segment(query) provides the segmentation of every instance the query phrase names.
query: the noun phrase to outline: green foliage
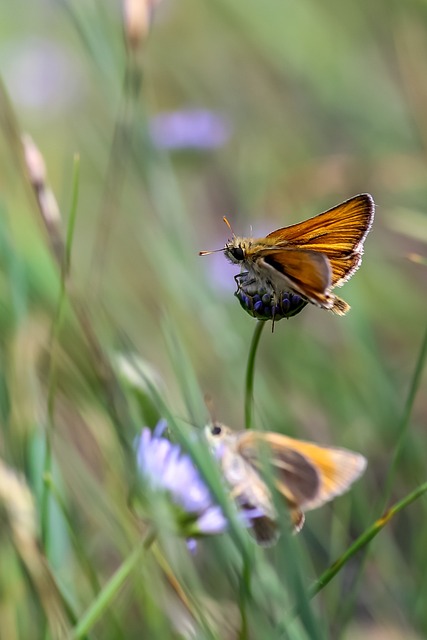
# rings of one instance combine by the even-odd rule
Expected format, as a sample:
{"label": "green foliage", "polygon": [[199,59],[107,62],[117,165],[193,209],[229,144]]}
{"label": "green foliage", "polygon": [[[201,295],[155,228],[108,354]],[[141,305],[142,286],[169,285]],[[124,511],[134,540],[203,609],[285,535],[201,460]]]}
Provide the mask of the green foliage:
{"label": "green foliage", "polygon": [[[0,636],[9,640],[70,638],[285,639],[423,638],[427,636],[426,505],[426,266],[426,102],[427,18],[421,2],[370,2],[246,0],[160,2],[147,36],[134,48],[126,40],[121,3],[68,0],[28,4],[20,0],[0,8],[0,66],[4,74],[0,100]],[[260,234],[313,215],[359,192],[371,192],[377,204],[376,220],[366,242],[362,267],[344,289],[352,311],[343,319],[309,305],[294,318],[260,329],[233,297],[233,269],[220,254],[199,258],[198,250],[222,248],[228,232],[221,218],[226,215],[238,235]],[[257,548],[237,517],[211,456],[194,436],[207,423],[204,394],[213,397],[215,417],[237,430],[249,425],[362,452],[368,459],[368,471],[349,493],[310,515],[302,532],[292,537],[284,513],[281,539],[273,549]],[[143,425],[153,428],[160,418],[167,418],[170,437],[190,454],[231,523],[228,534],[199,540],[195,556],[171,526],[167,496],[152,494],[137,475],[133,444]],[[207,110],[226,119],[226,137],[217,147],[164,150],[150,136],[153,118],[161,112],[191,108]],[[32,135],[46,162],[47,182],[58,202],[61,218],[48,221],[28,180],[20,139],[23,131]]]}

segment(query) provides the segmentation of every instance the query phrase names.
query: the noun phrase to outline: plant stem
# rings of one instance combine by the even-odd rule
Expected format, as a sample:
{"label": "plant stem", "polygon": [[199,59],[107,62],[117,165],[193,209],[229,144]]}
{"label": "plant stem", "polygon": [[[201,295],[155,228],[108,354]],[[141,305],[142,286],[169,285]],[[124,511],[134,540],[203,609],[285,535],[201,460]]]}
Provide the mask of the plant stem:
{"label": "plant stem", "polygon": [[240,593],[239,595],[240,603],[241,625],[238,638],[240,640],[248,640],[249,635],[248,620],[247,613],[251,598],[251,563],[248,557],[244,557],[243,560],[242,574],[240,577]]}
{"label": "plant stem", "polygon": [[76,640],[83,638],[108,608],[135,567],[139,564],[142,553],[148,549],[156,538],[154,530],[149,530],[144,540],[130,555],[117,570],[98,595],[97,597],[75,627],[70,638]]}
{"label": "plant stem", "polygon": [[266,321],[257,321],[251,343],[247,365],[245,383],[245,402],[244,406],[245,412],[245,429],[252,429],[253,407],[253,394],[254,378],[255,360],[258,346],[263,329],[266,324]]}
{"label": "plant stem", "polygon": [[390,498],[393,483],[399,459],[408,428],[414,402],[420,383],[427,356],[427,328],[426,328],[418,355],[408,394],[398,428],[398,434],[397,441],[392,460],[386,480],[386,488],[384,496],[384,504],[383,509],[385,509]]}
{"label": "plant stem", "polygon": [[72,244],[77,213],[79,182],[79,172],[80,162],[77,154],[74,159],[72,200],[68,225],[66,244],[61,251],[62,259],[61,270],[60,291],[51,332],[48,378],[47,413],[47,419],[43,468],[43,484],[41,504],[41,535],[45,552],[48,556],[50,542],[49,535],[50,505],[50,495],[52,483],[52,439],[54,427],[54,409],[57,378],[55,351],[56,343],[58,342],[63,320],[64,310],[67,292],[66,283],[70,266]]}
{"label": "plant stem", "polygon": [[346,552],[327,569],[314,584],[309,591],[309,598],[313,597],[326,586],[347,562],[353,556],[373,539],[396,514],[427,492],[427,481],[404,498],[391,507],[377,520],[348,548]]}

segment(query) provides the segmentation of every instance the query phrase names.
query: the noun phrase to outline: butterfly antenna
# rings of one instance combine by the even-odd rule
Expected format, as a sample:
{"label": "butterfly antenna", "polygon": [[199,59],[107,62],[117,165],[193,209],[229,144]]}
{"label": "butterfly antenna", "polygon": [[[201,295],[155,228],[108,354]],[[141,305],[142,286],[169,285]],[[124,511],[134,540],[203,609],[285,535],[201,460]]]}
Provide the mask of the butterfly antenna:
{"label": "butterfly antenna", "polygon": [[[201,251],[199,252],[199,256],[202,256],[211,254],[217,252],[222,252],[225,250],[225,246],[224,248],[218,249],[217,250]],[[234,238],[235,234],[227,218],[224,215],[223,220],[227,226],[230,230]]]}
{"label": "butterfly antenna", "polygon": [[235,237],[236,234],[234,232],[233,228],[232,228],[230,223],[227,218],[224,215],[223,220],[231,232],[234,237]]}
{"label": "butterfly antenna", "polygon": [[199,254],[197,255],[202,256],[212,254],[218,252],[223,252],[224,250],[224,248],[220,248],[222,249],[213,250],[203,251],[199,251]]}
{"label": "butterfly antenna", "polygon": [[204,401],[210,417],[211,423],[211,424],[215,424],[217,422],[215,412],[214,402],[212,397],[209,393],[205,393],[204,396]]}

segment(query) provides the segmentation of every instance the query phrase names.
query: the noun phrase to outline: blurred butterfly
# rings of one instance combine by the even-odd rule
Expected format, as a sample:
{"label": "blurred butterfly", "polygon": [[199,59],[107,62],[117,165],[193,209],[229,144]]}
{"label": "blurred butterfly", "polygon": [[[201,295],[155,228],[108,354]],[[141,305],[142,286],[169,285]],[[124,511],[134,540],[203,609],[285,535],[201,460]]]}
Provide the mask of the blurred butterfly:
{"label": "blurred butterfly", "polygon": [[[234,278],[241,289],[254,285],[272,294],[274,304],[280,299],[283,292],[290,291],[298,294],[313,304],[332,311],[339,315],[343,315],[351,308],[346,302],[331,292],[333,288],[343,285],[360,266],[363,252],[363,244],[373,222],[375,205],[372,197],[368,194],[360,194],[320,214],[302,222],[273,231],[265,237],[256,239],[238,237],[234,234],[221,250],[232,263],[241,264],[242,272]],[[198,255],[208,255],[213,251],[202,251]],[[224,220],[232,232],[228,219]]]}
{"label": "blurred butterfly", "polygon": [[267,465],[271,465],[271,475],[275,488],[284,498],[289,508],[292,522],[296,532],[300,531],[304,523],[304,512],[319,507],[346,491],[364,472],[368,461],[361,455],[345,449],[321,446],[308,442],[297,440],[274,432],[234,431],[219,423],[215,422],[205,428],[205,433],[210,446],[219,460],[224,477],[231,490],[231,494],[241,508],[245,510],[255,509],[262,515],[253,519],[251,531],[259,544],[267,546],[273,544],[278,537],[277,514],[266,478],[265,470]]}

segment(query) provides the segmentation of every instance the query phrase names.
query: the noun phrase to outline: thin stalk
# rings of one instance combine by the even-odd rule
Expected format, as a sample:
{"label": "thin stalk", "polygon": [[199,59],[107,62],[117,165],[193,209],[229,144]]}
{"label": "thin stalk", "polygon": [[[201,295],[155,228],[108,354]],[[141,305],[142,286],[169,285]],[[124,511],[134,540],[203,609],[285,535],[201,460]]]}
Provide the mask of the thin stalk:
{"label": "thin stalk", "polygon": [[249,557],[244,557],[243,560],[242,574],[240,577],[240,591],[239,595],[240,603],[241,624],[238,639],[241,640],[248,640],[249,636],[248,616],[247,613],[251,598],[251,563]]}
{"label": "thin stalk", "polygon": [[85,636],[98,620],[107,610],[113,600],[117,595],[132,572],[136,568],[140,562],[142,553],[148,549],[155,540],[156,535],[153,530],[149,530],[144,540],[130,555],[113,575],[98,595],[97,597],[72,631],[71,638],[74,640],[80,640]]}
{"label": "thin stalk", "polygon": [[[382,511],[385,511],[390,497],[399,459],[408,429],[411,414],[416,395],[420,385],[421,377],[425,364],[427,353],[427,327],[426,329],[410,384],[408,395],[397,427],[398,437],[392,460],[385,483],[386,488],[382,502]],[[369,553],[369,548],[366,547],[353,580],[351,590],[346,596],[346,601],[344,606],[340,607],[339,618],[339,623],[342,628],[347,622],[351,615],[352,607],[356,597],[357,590]]]}
{"label": "thin stalk", "polygon": [[[427,483],[426,481],[400,501],[391,507],[362,534],[318,579],[311,587],[308,591],[308,597],[312,599],[329,583],[348,561],[358,552],[362,549],[387,525],[394,516],[420,497],[427,492]],[[301,608],[296,606],[287,619],[289,619],[301,613]]]}
{"label": "thin stalk", "polygon": [[79,192],[80,159],[78,152],[74,156],[73,188],[72,195],[72,200],[66,238],[64,264],[65,274],[68,274],[71,262],[71,252],[74,235],[76,217]]}
{"label": "thin stalk", "polygon": [[254,381],[255,361],[257,350],[262,332],[263,329],[266,324],[266,321],[257,321],[251,343],[249,353],[246,372],[245,385],[245,402],[244,406],[245,412],[245,429],[252,429],[253,413],[253,393]]}
{"label": "thin stalk", "polygon": [[[251,429],[253,420],[253,393],[255,365],[256,355],[263,328],[267,322],[259,320],[256,324],[250,347],[247,365],[245,383],[245,429]],[[239,634],[239,640],[247,640],[248,636],[248,631],[247,608],[250,600],[251,592],[251,565],[248,557],[244,557],[242,575],[240,579],[240,600],[241,626]]]}
{"label": "thin stalk", "polygon": [[405,404],[404,409],[398,427],[398,434],[397,443],[395,448],[393,457],[387,477],[386,482],[386,488],[384,498],[383,509],[385,509],[390,498],[393,483],[397,466],[401,453],[404,441],[406,436],[415,399],[420,383],[427,356],[427,327],[426,327],[411,382],[408,395]]}
{"label": "thin stalk", "polygon": [[120,201],[125,181],[127,162],[131,154],[131,148],[135,125],[135,110],[142,85],[142,72],[133,55],[129,55],[126,60],[126,65],[119,108],[114,125],[113,137],[109,153],[105,179],[105,188],[101,200],[98,213],[97,230],[92,255],[90,286],[90,294],[92,301],[97,301],[100,296],[103,278],[106,268],[109,244],[113,236],[114,226],[119,219]]}
{"label": "thin stalk", "polygon": [[45,551],[48,556],[49,539],[50,498],[52,467],[52,436],[54,424],[54,407],[57,382],[56,371],[56,363],[54,350],[62,326],[66,296],[66,280],[69,271],[71,251],[77,212],[79,181],[79,157],[76,153],[74,160],[72,199],[65,248],[61,253],[62,257],[60,291],[55,316],[53,322],[50,343],[50,353],[48,379],[47,412],[47,421],[43,470],[43,485],[41,501],[41,535]]}
{"label": "thin stalk", "polygon": [[390,521],[394,516],[420,497],[427,492],[427,483],[426,481],[400,501],[396,503],[391,507],[377,520],[347,549],[345,553],[328,568],[320,577],[309,590],[309,597],[312,598],[324,588],[341,569],[355,554],[369,543]]}

